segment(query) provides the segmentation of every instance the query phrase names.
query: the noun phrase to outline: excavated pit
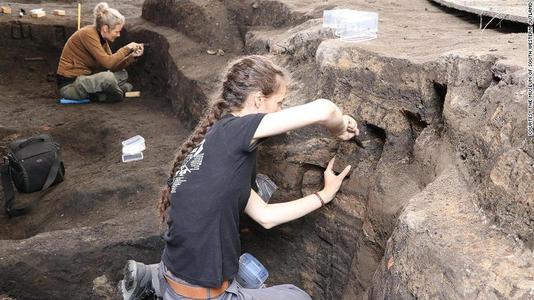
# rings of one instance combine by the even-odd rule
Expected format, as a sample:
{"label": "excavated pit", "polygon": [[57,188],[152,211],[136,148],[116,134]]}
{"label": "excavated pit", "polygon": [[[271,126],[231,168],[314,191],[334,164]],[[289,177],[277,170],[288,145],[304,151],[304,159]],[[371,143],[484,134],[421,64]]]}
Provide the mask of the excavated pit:
{"label": "excavated pit", "polygon": [[[40,133],[50,133],[62,146],[62,155],[66,165],[67,180],[49,193],[37,204],[31,214],[23,217],[10,219],[3,216],[0,227],[1,239],[25,239],[44,232],[93,225],[114,217],[118,211],[125,212],[151,207],[151,201],[157,193],[157,182],[164,174],[160,151],[165,148],[172,151],[187,133],[177,121],[167,99],[159,97],[147,90],[141,99],[129,99],[120,106],[112,105],[62,106],[55,103],[59,98],[55,89],[55,82],[51,82],[49,73],[54,74],[61,49],[32,40],[31,36],[15,35],[15,38],[3,39],[1,69],[10,71],[2,74],[2,88],[5,92],[2,107],[3,120],[1,129],[2,149],[12,140]],[[134,164],[121,164],[121,141],[136,134],[146,136],[149,148],[144,161]],[[57,27],[37,25],[26,25],[25,31],[39,37],[49,32],[57,34]],[[23,205],[37,196],[33,194],[17,196],[17,204]],[[12,28],[4,26],[3,32],[10,32]],[[28,61],[29,58],[40,58],[36,61]]]}
{"label": "excavated pit", "polygon": [[[274,202],[291,200],[321,189],[323,170],[330,156],[337,155],[336,171],[350,163],[354,168],[335,200],[328,206],[294,222],[266,231],[244,216],[241,229],[243,251],[252,252],[270,271],[268,284],[293,283],[306,290],[315,299],[509,298],[522,300],[534,296],[532,214],[533,146],[521,130],[520,113],[524,105],[519,100],[525,87],[523,66],[516,59],[517,45],[525,36],[518,30],[486,29],[484,37],[476,33],[476,25],[424,1],[375,6],[365,1],[335,1],[325,6],[305,1],[168,1],[146,0],[141,8],[139,1],[128,2],[127,26],[116,46],[132,40],[151,44],[139,62],[128,71],[136,88],[142,91],[142,97],[110,105],[61,106],[56,103],[55,83],[47,81],[47,74],[54,71],[64,41],[74,30],[73,21],[0,19],[2,38],[0,65],[2,91],[0,147],[19,137],[47,131],[62,144],[68,179],[43,198],[30,215],[14,219],[0,218],[0,294],[18,299],[117,299],[114,288],[126,259],[157,263],[163,247],[153,205],[177,147],[200,117],[210,98],[216,94],[220,77],[227,63],[243,54],[265,54],[288,69],[292,77],[286,106],[300,104],[318,98],[330,98],[360,122],[362,149],[356,143],[336,141],[321,127],[311,127],[269,139],[260,149],[259,172],[269,175],[281,189],[274,195]],[[360,45],[340,42],[321,29],[320,11],[337,6],[380,11],[381,15],[381,35],[377,41]],[[144,161],[125,164],[120,162],[120,141],[139,133],[148,140]],[[438,16],[436,27],[412,30],[417,18],[388,25],[402,13]],[[458,51],[433,33],[442,30],[444,24],[450,25]],[[206,55],[206,49],[224,49],[225,56]],[[464,46],[461,36],[472,37],[475,46]],[[44,57],[44,61],[23,61],[28,57]],[[20,201],[28,201],[35,195],[21,195]],[[416,39],[437,39],[429,45]],[[395,40],[397,47],[392,50],[387,39]]]}

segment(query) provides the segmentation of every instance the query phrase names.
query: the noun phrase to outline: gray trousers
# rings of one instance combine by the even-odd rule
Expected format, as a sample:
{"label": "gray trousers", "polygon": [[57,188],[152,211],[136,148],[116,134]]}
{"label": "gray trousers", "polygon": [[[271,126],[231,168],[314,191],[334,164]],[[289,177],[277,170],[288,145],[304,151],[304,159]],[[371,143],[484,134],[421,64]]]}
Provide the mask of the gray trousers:
{"label": "gray trousers", "polygon": [[124,92],[122,88],[127,84],[128,74],[126,70],[122,70],[115,72],[105,71],[86,76],[84,75],[78,76],[74,82],[63,87],[59,90],[61,97],[68,99],[85,99],[90,98],[93,100],[104,102],[113,102],[122,101]]}
{"label": "gray trousers", "polygon": [[[226,292],[218,297],[209,299],[216,300],[270,300],[274,299],[281,300],[311,300],[311,298],[308,294],[292,284],[287,284],[279,285],[258,289],[249,289],[240,287],[234,279],[226,291]],[[156,295],[164,300],[181,300],[190,299],[174,293],[174,291],[169,285],[164,277],[164,275],[176,281],[184,283],[185,282],[175,277],[164,265],[162,261],[160,264],[149,265],[153,273],[152,278],[152,285],[156,291]]]}

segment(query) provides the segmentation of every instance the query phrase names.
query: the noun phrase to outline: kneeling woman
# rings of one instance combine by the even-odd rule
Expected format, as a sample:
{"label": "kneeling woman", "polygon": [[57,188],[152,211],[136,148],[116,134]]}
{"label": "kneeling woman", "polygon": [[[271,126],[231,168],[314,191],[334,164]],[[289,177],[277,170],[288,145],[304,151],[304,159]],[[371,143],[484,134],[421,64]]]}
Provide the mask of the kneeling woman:
{"label": "kneeling woman", "polygon": [[[255,176],[256,156],[256,146],[261,139],[313,124],[322,124],[334,135],[346,141],[359,133],[355,120],[341,112],[337,106],[328,100],[321,99],[302,105],[281,110],[287,87],[287,76],[285,71],[264,57],[258,56],[248,56],[240,59],[231,65],[225,76],[220,97],[210,108],[190,137],[179,149],[166,186],[157,205],[163,221],[167,221],[168,229],[165,235],[166,244],[160,265],[150,268],[142,264],[130,261],[125,277],[135,276],[134,290],[124,294],[126,298],[141,294],[151,285],[162,299],[311,299],[306,293],[292,285],[282,285],[259,289],[245,289],[236,284],[234,279],[238,271],[240,253],[239,222],[240,214],[244,212],[264,227],[270,228],[301,217],[332,201],[349,169],[349,165],[338,176],[332,171],[333,159],[329,164],[324,174],[324,189],[300,199],[284,203],[266,204],[250,186]],[[132,286],[131,278],[126,278],[126,286]]]}
{"label": "kneeling woman", "polygon": [[56,75],[59,92],[62,97],[69,99],[80,99],[89,98],[95,101],[108,102],[122,101],[125,92],[131,91],[132,85],[127,82],[128,74],[125,69],[144,53],[144,45],[132,42],[119,49],[116,53],[112,53],[109,43],[113,42],[118,38],[125,23],[125,17],[115,9],[109,7],[107,3],[101,2],[94,7],[94,24],[86,26],[75,32],[67,41],[61,55]]}

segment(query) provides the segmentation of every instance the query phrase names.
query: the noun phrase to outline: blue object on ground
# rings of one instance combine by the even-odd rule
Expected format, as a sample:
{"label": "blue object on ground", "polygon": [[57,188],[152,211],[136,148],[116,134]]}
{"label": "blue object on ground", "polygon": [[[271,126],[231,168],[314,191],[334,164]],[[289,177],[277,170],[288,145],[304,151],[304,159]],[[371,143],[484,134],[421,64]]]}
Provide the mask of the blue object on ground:
{"label": "blue object on ground", "polygon": [[67,99],[63,98],[57,101],[61,104],[85,104],[90,103],[90,99],[77,99],[79,100],[73,99]]}

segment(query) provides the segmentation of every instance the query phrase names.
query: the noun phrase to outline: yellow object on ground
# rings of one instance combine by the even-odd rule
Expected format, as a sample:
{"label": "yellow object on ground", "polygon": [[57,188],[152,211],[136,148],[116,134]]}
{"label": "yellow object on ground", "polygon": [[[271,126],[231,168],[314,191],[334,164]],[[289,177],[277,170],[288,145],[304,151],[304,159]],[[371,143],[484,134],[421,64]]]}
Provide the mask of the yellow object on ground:
{"label": "yellow object on ground", "polygon": [[77,13],[78,11],[77,27],[78,31],[80,29],[81,19],[81,4],[82,3],[78,2],[78,6]]}

